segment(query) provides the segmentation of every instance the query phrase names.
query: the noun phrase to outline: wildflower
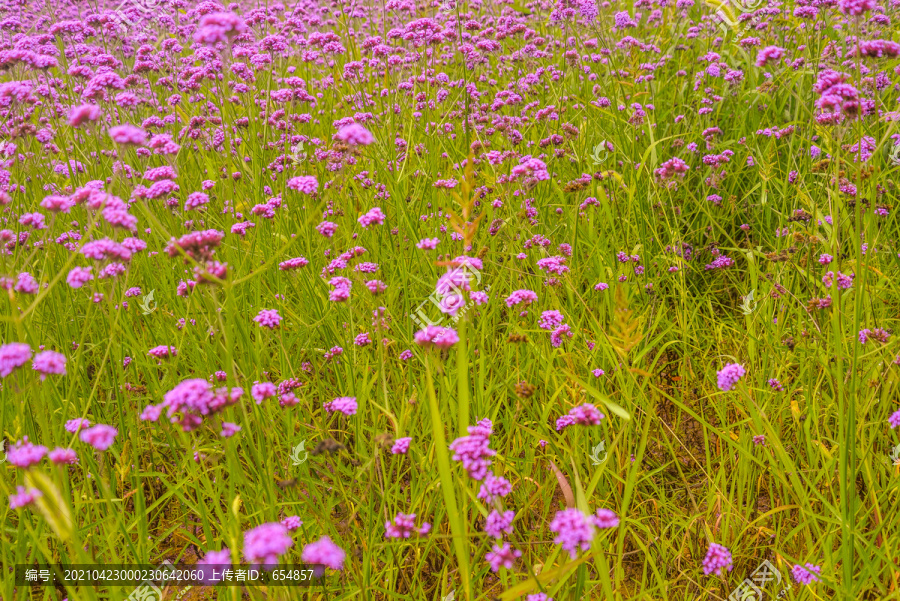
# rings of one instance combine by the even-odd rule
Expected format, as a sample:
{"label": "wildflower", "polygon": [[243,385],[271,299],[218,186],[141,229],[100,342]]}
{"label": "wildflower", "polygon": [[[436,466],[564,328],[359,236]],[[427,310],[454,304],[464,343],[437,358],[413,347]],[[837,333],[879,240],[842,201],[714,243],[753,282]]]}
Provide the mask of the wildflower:
{"label": "wildflower", "polygon": [[781,59],[784,55],[784,49],[776,46],[770,46],[760,50],[757,56],[756,63],[757,67],[764,67],[769,63]]}
{"label": "wildflower", "polygon": [[[210,551],[206,553],[204,557],[197,562],[198,569],[200,576],[199,580],[208,585],[214,585],[222,580],[221,572],[230,567],[232,562],[230,549],[225,547],[220,551]],[[204,566],[218,566],[211,569],[205,569]]]}
{"label": "wildflower", "polygon": [[393,445],[391,449],[391,453],[395,455],[399,454],[404,455],[408,452],[412,437],[403,437],[395,440]]}
{"label": "wildflower", "polygon": [[358,221],[363,228],[366,228],[371,225],[376,224],[380,225],[384,223],[386,216],[379,207],[374,207],[358,218]]}
{"label": "wildflower", "polygon": [[90,267],[75,267],[68,273],[66,281],[69,286],[74,289],[77,289],[81,287],[86,283],[95,277],[90,273],[92,268]]}
{"label": "wildflower", "polygon": [[271,567],[278,565],[280,556],[284,555],[293,544],[293,540],[289,536],[287,528],[281,523],[270,522],[263,524],[244,533],[244,544],[243,553],[248,562],[254,565],[261,564],[265,567]]}
{"label": "wildflower", "polygon": [[573,508],[559,511],[551,522],[549,527],[551,531],[557,534],[554,542],[561,545],[564,550],[569,552],[571,559],[575,558],[579,549],[585,551],[589,549],[594,536],[593,524],[590,519],[577,509]]}
{"label": "wildflower", "polygon": [[327,238],[332,238],[338,226],[334,223],[326,221],[324,221],[315,227],[319,233]]}
{"label": "wildflower", "polygon": [[260,383],[255,383],[251,388],[251,395],[257,404],[261,404],[264,400],[276,396],[276,388],[274,384],[269,382],[262,382]]}
{"label": "wildflower", "polygon": [[[159,417],[163,408],[167,409],[167,415],[173,423],[178,423],[184,431],[191,431],[195,429],[202,423],[203,417],[216,413],[237,402],[244,390],[238,388],[222,388],[214,390],[212,385],[204,379],[196,378],[184,380],[174,388],[165,394],[162,405],[157,407],[151,406],[147,407],[141,415],[141,419],[156,421]],[[175,416],[180,413],[180,417]]]}
{"label": "wildflower", "polygon": [[468,435],[456,439],[449,445],[449,449],[454,453],[453,460],[462,462],[464,468],[472,479],[479,481],[483,480],[488,474],[488,468],[491,464],[489,457],[494,456],[497,452],[489,448],[490,442],[489,438],[492,431],[492,425],[489,419],[483,419],[475,426],[468,426]]}
{"label": "wildflower", "polygon": [[408,514],[398,513],[393,522],[389,521],[385,523],[385,538],[408,538],[415,532],[421,535],[427,534],[430,530],[431,526],[426,521],[418,530],[415,526],[414,521],[417,514]]}
{"label": "wildflower", "polygon": [[611,510],[602,508],[597,510],[595,514],[590,519],[595,526],[602,529],[613,528],[619,525],[619,517]]}
{"label": "wildflower", "polygon": [[375,140],[372,134],[364,127],[356,123],[352,123],[341,128],[335,136],[336,139],[351,145],[366,146],[372,144]]}
{"label": "wildflower", "polygon": [[315,573],[320,576],[323,571],[325,566],[334,570],[342,570],[345,558],[345,554],[343,550],[332,542],[329,537],[323,536],[317,541],[306,545],[303,550],[301,556],[302,563],[313,564],[317,566]]}
{"label": "wildflower", "polygon": [[415,343],[424,346],[432,345],[438,348],[448,348],[454,345],[459,339],[457,332],[451,328],[446,328],[430,325],[414,334]]}
{"label": "wildflower", "polygon": [[498,572],[501,566],[508,569],[512,568],[516,559],[522,556],[522,551],[510,548],[509,543],[504,543],[502,547],[495,545],[492,546],[492,551],[488,552],[485,557],[489,564],[493,572]]}
{"label": "wildflower", "polygon": [[339,412],[347,416],[355,415],[357,411],[357,402],[355,397],[338,397],[333,400],[323,404],[323,408],[328,412]]}
{"label": "wildflower", "polygon": [[39,498],[43,496],[39,490],[33,488],[27,489],[21,486],[17,486],[17,492],[10,496],[10,509],[18,509],[32,504]]}
{"label": "wildflower", "polygon": [[79,436],[81,441],[86,443],[98,450],[103,451],[107,450],[112,444],[119,431],[114,427],[102,424],[99,424],[86,430],[82,430]]}
{"label": "wildflower", "polygon": [[888,422],[891,429],[895,428],[900,427],[900,409],[892,414],[889,418]]}
{"label": "wildflower", "polygon": [[89,420],[81,418],[76,418],[67,421],[65,425],[65,430],[70,433],[76,433],[81,429],[85,429],[91,426],[91,422]]}
{"label": "wildflower", "polygon": [[838,7],[841,13],[848,16],[858,17],[867,12],[874,10],[876,6],[875,0],[839,0]]}
{"label": "wildflower", "polygon": [[489,503],[499,497],[504,497],[512,491],[512,486],[510,482],[504,478],[495,476],[491,472],[483,481],[477,497]]}
{"label": "wildflower", "polygon": [[72,449],[58,447],[48,453],[49,459],[55,464],[76,464],[78,461],[77,453]]}
{"label": "wildflower", "polygon": [[288,179],[286,186],[290,189],[309,195],[315,194],[318,190],[318,179],[314,176],[299,176]]}
{"label": "wildflower", "polygon": [[725,567],[730,572],[733,568],[733,563],[730,551],[724,546],[711,542],[707,553],[702,563],[704,575],[708,575],[719,572]]}
{"label": "wildflower", "polygon": [[494,509],[488,516],[485,525],[485,533],[495,538],[502,538],[504,533],[509,534],[513,533],[513,528],[512,524],[515,514],[512,510],[501,513]]}
{"label": "wildflower", "polygon": [[229,422],[223,422],[221,427],[220,436],[223,438],[228,438],[241,431],[241,427],[233,423]]}
{"label": "wildflower", "polygon": [[22,343],[10,343],[0,346],[0,377],[4,378],[10,375],[15,369],[20,367],[26,363],[32,356],[32,352],[29,345]]}
{"label": "wildflower", "polygon": [[66,358],[63,354],[53,351],[44,351],[35,355],[32,364],[32,368],[40,373],[40,378],[42,381],[46,379],[47,375],[53,374],[58,375],[66,375],[65,364],[66,366]]}
{"label": "wildflower", "polygon": [[765,446],[765,435],[755,435],[752,440],[755,446]]}
{"label": "wildflower", "polygon": [[569,426],[578,424],[583,425],[598,425],[605,416],[597,410],[595,406],[591,404],[586,403],[572,408],[569,413],[557,419],[556,426],[557,431],[561,431]]}
{"label": "wildflower", "polygon": [[282,271],[287,271],[296,269],[305,266],[310,262],[306,258],[302,257],[297,257],[283,262],[279,263],[279,269]]}
{"label": "wildflower", "polygon": [[538,300],[536,293],[530,290],[522,289],[523,290],[518,290],[512,293],[505,301],[508,307],[512,307],[521,303],[530,304]]}
{"label": "wildflower", "polygon": [[744,367],[736,363],[726,365],[722,370],[717,372],[718,384],[718,388],[723,391],[730,391],[733,387],[746,373]]}
{"label": "wildflower", "polygon": [[298,516],[289,516],[281,521],[281,524],[289,531],[294,531],[298,529],[303,523]]}
{"label": "wildflower", "polygon": [[43,446],[31,444],[26,436],[8,451],[7,458],[12,465],[23,469],[27,469],[40,462],[47,453],[47,448]]}
{"label": "wildflower", "polygon": [[146,132],[141,128],[128,124],[111,127],[108,133],[115,143],[126,145],[143,145],[146,141]]}
{"label": "wildflower", "polygon": [[808,585],[820,581],[819,576],[822,568],[811,563],[806,563],[804,567],[798,564],[794,565],[791,572],[792,576],[797,583],[803,585]]}
{"label": "wildflower", "polygon": [[264,309],[259,312],[259,314],[252,320],[258,323],[260,327],[264,327],[270,329],[274,329],[281,323],[282,319],[277,310],[271,309]]}

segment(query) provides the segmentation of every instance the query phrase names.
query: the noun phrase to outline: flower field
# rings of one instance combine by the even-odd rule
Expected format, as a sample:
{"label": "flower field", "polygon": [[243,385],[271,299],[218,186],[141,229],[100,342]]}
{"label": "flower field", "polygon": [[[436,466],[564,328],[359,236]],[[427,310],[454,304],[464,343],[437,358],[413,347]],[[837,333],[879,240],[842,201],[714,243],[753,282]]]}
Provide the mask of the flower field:
{"label": "flower field", "polygon": [[[0,0],[0,524],[0,600],[241,599],[443,600],[900,599],[900,351],[894,331],[900,317],[898,191],[900,168],[900,0],[736,0],[381,1]],[[45,577],[61,566],[92,566],[100,570],[171,564],[201,571],[188,583],[146,577]],[[266,574],[268,585],[231,578],[247,569]]]}

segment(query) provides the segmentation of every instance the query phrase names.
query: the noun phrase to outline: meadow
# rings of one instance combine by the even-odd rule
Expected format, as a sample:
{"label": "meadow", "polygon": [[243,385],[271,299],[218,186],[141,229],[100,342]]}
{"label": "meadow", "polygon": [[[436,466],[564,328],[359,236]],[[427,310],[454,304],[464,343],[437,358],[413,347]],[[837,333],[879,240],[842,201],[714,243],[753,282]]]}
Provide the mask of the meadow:
{"label": "meadow", "polygon": [[[530,601],[715,599],[900,600],[900,351],[893,333],[900,309],[897,203],[900,168],[900,0],[638,0],[633,3],[587,0],[381,1],[0,0],[0,442],[0,598],[82,601],[133,599],[487,600]],[[58,565],[157,566],[162,564],[302,569],[290,586],[231,583],[218,575],[191,586],[22,582],[19,571]]]}

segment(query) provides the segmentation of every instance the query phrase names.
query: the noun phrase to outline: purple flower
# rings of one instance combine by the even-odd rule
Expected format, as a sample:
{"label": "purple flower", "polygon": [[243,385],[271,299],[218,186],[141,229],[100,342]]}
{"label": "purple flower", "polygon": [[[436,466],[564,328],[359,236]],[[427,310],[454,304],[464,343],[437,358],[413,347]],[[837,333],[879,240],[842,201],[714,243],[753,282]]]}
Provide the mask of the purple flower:
{"label": "purple flower", "polygon": [[538,300],[536,293],[530,290],[524,289],[517,290],[510,295],[505,301],[508,307],[512,307],[521,303],[530,304]]}
{"label": "purple flower", "polygon": [[759,67],[763,67],[769,63],[781,59],[784,55],[784,49],[776,46],[770,46],[760,50],[756,60],[756,65]]}
{"label": "purple flower", "polygon": [[10,501],[10,509],[18,509],[34,503],[34,502],[43,495],[39,490],[33,488],[31,489],[27,489],[21,486],[17,486],[17,492],[9,497]]}
{"label": "purple flower", "polygon": [[280,323],[282,319],[277,310],[271,309],[264,309],[259,312],[259,314],[252,320],[258,323],[260,327],[264,327],[270,329],[276,328]]}
{"label": "purple flower", "polygon": [[487,553],[485,557],[493,572],[498,572],[501,566],[508,569],[513,567],[515,560],[523,555],[521,551],[511,548],[509,543],[504,543],[502,547],[493,544],[492,551]]}
{"label": "purple flower", "polygon": [[338,226],[334,223],[326,221],[324,221],[315,227],[319,233],[327,238],[332,238]]}
{"label": "purple flower", "polygon": [[733,363],[732,364],[728,364],[721,370],[717,372],[718,384],[718,388],[723,391],[730,391],[733,387],[746,373],[744,368],[741,364]]}
{"label": "purple flower", "polygon": [[68,273],[66,281],[69,286],[74,289],[77,289],[81,287],[86,283],[95,277],[90,273],[92,268],[92,267],[75,267]]}
{"label": "purple flower", "polygon": [[289,531],[294,531],[301,527],[303,523],[298,516],[289,516],[282,520],[281,523]]}
{"label": "purple flower", "polygon": [[876,6],[875,0],[839,0],[838,5],[839,10],[845,15],[850,16],[860,16],[867,12],[874,10]]}
{"label": "purple flower", "polygon": [[102,424],[99,424],[86,430],[82,430],[79,436],[80,440],[90,445],[96,449],[101,451],[105,451],[113,444],[114,440],[118,433],[117,429],[111,426]]}
{"label": "purple flower", "polygon": [[130,124],[115,126],[110,128],[109,134],[115,143],[126,145],[143,145],[146,141],[146,132],[140,128]]}
{"label": "purple flower", "polygon": [[731,553],[726,547],[715,543],[710,543],[708,551],[702,563],[704,575],[708,575],[719,572],[724,568],[731,572],[733,565]]}
{"label": "purple flower", "polygon": [[297,176],[289,179],[286,184],[288,188],[309,195],[315,194],[318,190],[318,179],[314,176]]}
{"label": "purple flower", "polygon": [[892,414],[889,418],[888,422],[891,428],[892,429],[900,427],[900,409]]}
{"label": "purple flower", "polygon": [[49,459],[56,464],[76,464],[78,461],[77,453],[73,449],[57,447],[48,454]]}
{"label": "purple flower", "polygon": [[0,377],[4,378],[8,376],[17,368],[25,364],[32,356],[32,351],[29,345],[22,343],[9,343],[4,345],[0,346]]}
{"label": "purple flower", "polygon": [[357,411],[357,402],[355,397],[338,397],[333,400],[323,404],[324,409],[328,412],[340,412],[347,416],[355,415]]}
{"label": "purple flower", "polygon": [[241,427],[233,423],[229,422],[223,422],[222,427],[220,432],[220,436],[224,438],[228,438],[232,436],[241,430]]}
{"label": "purple flower", "polygon": [[821,581],[819,577],[822,568],[811,563],[806,563],[804,567],[798,564],[794,565],[791,572],[794,579],[798,584],[807,585]]}
{"label": "purple flower", "polygon": [[385,523],[385,538],[409,538],[414,532],[422,535],[427,534],[430,530],[430,525],[426,521],[421,528],[416,528],[414,522],[416,514],[408,514],[398,513],[393,522],[389,521]]}
{"label": "purple flower", "polygon": [[379,207],[374,207],[358,218],[358,221],[363,228],[367,227],[374,224],[380,225],[384,223],[386,216]]}
{"label": "purple flower", "polygon": [[356,123],[352,123],[342,127],[335,136],[335,139],[351,145],[361,145],[366,146],[371,144],[375,141],[373,135],[364,127]]}
{"label": "purple flower", "polygon": [[597,527],[603,529],[616,527],[619,523],[619,517],[611,510],[603,508],[597,510],[595,514],[591,518],[592,523]]}
{"label": "purple flower", "polygon": [[408,451],[412,438],[410,437],[405,437],[396,439],[391,449],[391,453],[395,455],[400,454],[405,455]]}
{"label": "purple flower", "polygon": [[579,549],[587,551],[593,539],[594,533],[592,521],[578,509],[572,508],[559,511],[552,521],[549,527],[557,536],[554,542],[561,545],[563,549],[569,552],[571,558],[575,559]]}
{"label": "purple flower", "polygon": [[261,404],[264,400],[276,396],[277,390],[275,384],[268,382],[263,382],[259,383],[255,383],[251,388],[251,395],[257,403],[255,404]]}
{"label": "purple flower", "polygon": [[[183,381],[165,395],[162,405],[157,407],[151,406],[147,407],[140,418],[155,421],[159,417],[162,408],[167,408],[167,415],[173,423],[179,423],[184,431],[191,431],[197,428],[202,422],[203,417],[213,414],[237,402],[244,391],[240,388],[234,388],[230,390],[223,388],[213,390],[213,386],[204,379],[196,378]],[[178,413],[182,414],[180,418],[175,417]]]}
{"label": "purple flower", "polygon": [[454,453],[453,460],[462,462],[464,468],[472,479],[480,481],[486,477],[491,462],[488,458],[494,456],[497,452],[489,448],[489,437],[492,432],[492,425],[489,419],[484,419],[475,426],[468,426],[468,435],[456,439],[449,445],[449,449]]}
{"label": "purple flower", "polygon": [[243,553],[248,562],[252,564],[261,564],[265,567],[271,567],[278,565],[280,556],[286,553],[293,543],[286,527],[280,523],[271,522],[263,524],[244,533],[244,544]]}
{"label": "purple flower", "polygon": [[82,418],[76,418],[67,421],[65,425],[65,430],[70,433],[74,433],[81,429],[85,429],[91,426],[91,422],[89,420]]}
{"label": "purple flower", "polygon": [[557,419],[556,426],[557,431],[562,431],[567,427],[573,425],[598,425],[605,416],[597,410],[595,406],[586,402],[585,404],[572,408],[569,413]]}
{"label": "purple flower", "polygon": [[512,489],[511,483],[504,478],[495,476],[491,472],[485,479],[482,484],[478,494],[478,498],[490,503],[496,498],[500,497],[504,497],[510,493]]}
{"label": "purple flower", "polygon": [[[200,570],[200,580],[207,585],[214,585],[222,580],[221,572],[231,567],[231,553],[229,548],[225,547],[220,551],[208,551],[205,556],[197,562],[198,570]],[[203,566],[216,566],[207,570]]]}
{"label": "purple flower", "polygon": [[516,514],[512,511],[507,511],[503,513],[494,510],[488,515],[485,526],[485,533],[495,538],[502,538],[505,533],[510,535],[513,531],[512,523]]}
{"label": "purple flower", "polygon": [[[301,556],[302,563],[314,564],[330,568],[334,570],[342,570],[345,557],[345,553],[342,549],[332,542],[329,537],[323,536],[317,541],[306,545],[303,550]],[[321,566],[317,571],[319,576],[323,570]]]}
{"label": "purple flower", "polygon": [[40,462],[47,453],[47,448],[43,446],[31,444],[25,436],[22,441],[20,441],[8,451],[7,458],[11,464],[21,468],[26,469]]}
{"label": "purple flower", "polygon": [[448,348],[456,344],[459,340],[458,334],[451,328],[445,328],[438,326],[430,325],[425,328],[415,333],[414,338],[416,343],[423,346],[427,346],[432,345],[439,348]]}
{"label": "purple flower", "polygon": [[74,127],[78,127],[87,121],[97,121],[101,115],[100,107],[93,105],[82,105],[72,108],[69,114],[69,124]]}

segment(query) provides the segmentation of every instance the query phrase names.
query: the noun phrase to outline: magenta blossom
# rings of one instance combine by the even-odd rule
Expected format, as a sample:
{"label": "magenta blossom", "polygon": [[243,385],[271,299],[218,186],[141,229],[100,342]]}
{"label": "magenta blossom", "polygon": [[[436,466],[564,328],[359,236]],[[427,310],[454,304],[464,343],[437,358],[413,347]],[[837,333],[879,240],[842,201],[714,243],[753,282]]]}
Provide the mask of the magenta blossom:
{"label": "magenta blossom", "polygon": [[119,431],[114,427],[102,424],[99,424],[91,428],[81,431],[80,436],[80,440],[90,445],[96,449],[102,451],[106,451],[113,443]]}

